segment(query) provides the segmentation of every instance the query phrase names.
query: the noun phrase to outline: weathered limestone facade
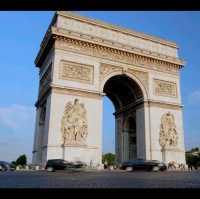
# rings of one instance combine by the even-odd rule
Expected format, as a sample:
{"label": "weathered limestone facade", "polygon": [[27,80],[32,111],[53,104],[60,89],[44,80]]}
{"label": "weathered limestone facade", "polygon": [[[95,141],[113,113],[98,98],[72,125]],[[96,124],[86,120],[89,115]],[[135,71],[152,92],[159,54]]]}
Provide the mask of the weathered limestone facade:
{"label": "weathered limestone facade", "polygon": [[93,165],[101,164],[102,148],[102,126],[103,96],[107,95],[112,101],[115,107],[116,131],[116,149],[117,159],[119,163],[125,160],[139,158],[158,160],[162,160],[166,162],[173,160],[179,163],[185,163],[185,153],[180,84],[180,76],[179,72],[184,63],[178,56],[178,48],[175,43],[140,33],[124,29],[101,22],[78,16],[70,12],[61,12],[56,12],[42,42],[40,50],[36,58],[35,63],[39,70],[40,81],[38,99],[36,103],[37,111],[33,155],[33,163],[44,165],[48,159],[64,159],[72,161],[80,160]]}

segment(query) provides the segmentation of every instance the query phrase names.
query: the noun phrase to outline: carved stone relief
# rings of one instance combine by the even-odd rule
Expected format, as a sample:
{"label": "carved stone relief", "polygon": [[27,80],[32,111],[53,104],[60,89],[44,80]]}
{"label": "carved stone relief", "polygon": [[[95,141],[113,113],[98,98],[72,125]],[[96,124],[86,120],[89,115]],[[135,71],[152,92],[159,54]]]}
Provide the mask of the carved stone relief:
{"label": "carved stone relief", "polygon": [[129,69],[124,70],[124,68],[122,67],[106,64],[102,63],[104,64],[101,64],[100,71],[100,77],[101,81],[107,76],[111,73],[116,72],[118,71],[122,73],[125,72],[123,73],[129,72],[131,74],[135,75],[143,84],[146,88],[148,91],[148,73],[146,72],[140,71],[133,69],[127,68]]}
{"label": "carved stone relief", "polygon": [[177,87],[176,83],[172,82],[165,81],[156,79],[154,79],[154,91],[155,95],[160,96],[175,97],[177,97]]}
{"label": "carved stone relief", "polygon": [[128,69],[128,73],[129,72],[137,77],[143,84],[148,91],[149,84],[148,83],[148,73],[147,72],[139,71],[132,69]]}
{"label": "carved stone relief", "polygon": [[78,99],[75,99],[73,105],[72,102],[68,102],[65,107],[64,114],[62,118],[61,124],[62,142],[63,145],[85,145],[86,139],[88,134],[87,115],[86,110],[84,106],[85,105],[81,103],[80,104]]}
{"label": "carved stone relief", "polygon": [[60,79],[74,81],[82,83],[91,84],[93,84],[93,66],[83,64],[67,61],[62,60],[60,64],[59,77]]}
{"label": "carved stone relief", "polygon": [[122,67],[116,66],[111,65],[102,63],[100,69],[100,76],[101,80],[102,80],[111,73],[119,71],[122,72]]}
{"label": "carved stone relief", "polygon": [[155,70],[157,71],[161,71],[178,75],[179,67],[179,65],[172,63],[148,57],[143,56],[128,52],[103,46],[98,45],[91,43],[78,40],[75,40],[67,38],[62,38],[58,36],[54,36],[57,41],[55,47],[61,49],[68,50],[76,52],[83,54],[99,57],[106,59],[122,62],[130,64],[133,64],[137,66]]}
{"label": "carved stone relief", "polygon": [[174,115],[169,112],[168,112],[161,117],[160,133],[159,142],[162,148],[171,147],[176,147],[178,142],[178,134],[176,130],[175,119],[174,120]]}

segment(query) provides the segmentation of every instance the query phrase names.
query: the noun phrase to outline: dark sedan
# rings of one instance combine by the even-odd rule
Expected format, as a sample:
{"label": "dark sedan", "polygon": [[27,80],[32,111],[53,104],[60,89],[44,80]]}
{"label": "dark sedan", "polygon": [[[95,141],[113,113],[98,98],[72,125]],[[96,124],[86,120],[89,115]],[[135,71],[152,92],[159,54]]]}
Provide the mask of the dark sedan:
{"label": "dark sedan", "polygon": [[64,170],[70,168],[81,168],[86,167],[86,164],[80,161],[73,162],[69,162],[62,159],[50,159],[52,160],[48,160],[46,165],[45,168],[48,171],[52,171],[50,172],[54,171],[59,170]]}
{"label": "dark sedan", "polygon": [[165,171],[167,168],[166,164],[157,160],[148,160],[139,159],[135,160],[131,160],[123,162],[120,168],[123,170],[126,170],[131,171],[138,170],[155,171]]}
{"label": "dark sedan", "polygon": [[14,170],[14,169],[11,165],[10,163],[4,161],[0,161],[0,171],[7,171]]}

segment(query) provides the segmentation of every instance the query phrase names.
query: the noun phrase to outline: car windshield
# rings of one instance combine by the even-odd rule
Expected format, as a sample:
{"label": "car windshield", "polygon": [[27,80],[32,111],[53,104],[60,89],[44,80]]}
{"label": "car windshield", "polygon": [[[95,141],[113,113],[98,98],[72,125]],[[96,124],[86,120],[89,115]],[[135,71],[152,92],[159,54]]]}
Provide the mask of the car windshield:
{"label": "car windshield", "polygon": [[156,162],[160,163],[161,162],[157,160],[153,160],[151,161]]}
{"label": "car windshield", "polygon": [[0,161],[0,164],[5,164],[3,165],[7,164],[5,165],[10,165],[10,163],[4,161]]}
{"label": "car windshield", "polygon": [[64,160],[60,159],[51,159],[53,160],[48,160],[49,163],[54,162],[62,162]]}
{"label": "car windshield", "polygon": [[131,160],[124,162],[125,164],[134,163],[140,163],[145,161],[142,159],[134,159],[136,160]]}
{"label": "car windshield", "polygon": [[63,159],[63,163],[68,164],[71,162],[64,160]]}

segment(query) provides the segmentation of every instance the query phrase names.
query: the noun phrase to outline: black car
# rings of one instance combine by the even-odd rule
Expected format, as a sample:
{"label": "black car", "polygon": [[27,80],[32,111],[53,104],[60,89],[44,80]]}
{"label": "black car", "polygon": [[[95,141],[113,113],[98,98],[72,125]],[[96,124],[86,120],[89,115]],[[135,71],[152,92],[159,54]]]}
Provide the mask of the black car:
{"label": "black car", "polygon": [[0,161],[0,171],[6,171],[13,170],[13,168],[12,168],[10,163],[4,161]]}
{"label": "black car", "polygon": [[52,171],[50,172],[54,171],[59,170],[64,170],[70,168],[82,168],[86,166],[86,164],[80,161],[73,162],[69,162],[62,159],[50,159],[52,160],[48,160],[46,165],[45,168],[48,171]]}
{"label": "black car", "polygon": [[165,171],[167,168],[166,164],[157,160],[149,160],[138,159],[134,160],[131,160],[123,162],[120,168],[123,170],[127,170],[131,171],[138,170],[155,171]]}

